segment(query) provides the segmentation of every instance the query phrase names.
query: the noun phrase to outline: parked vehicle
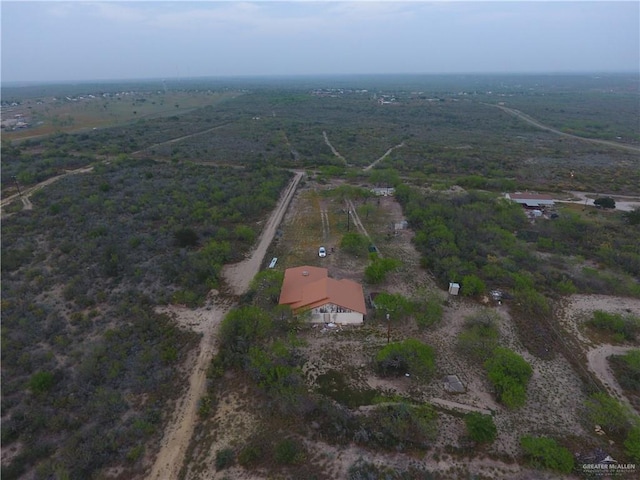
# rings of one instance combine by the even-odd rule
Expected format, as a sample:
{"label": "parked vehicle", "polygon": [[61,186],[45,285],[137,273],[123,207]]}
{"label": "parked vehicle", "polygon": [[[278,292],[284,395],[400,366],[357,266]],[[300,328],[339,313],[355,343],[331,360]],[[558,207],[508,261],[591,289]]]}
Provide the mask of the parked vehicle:
{"label": "parked vehicle", "polygon": [[323,258],[326,257],[326,251],[325,247],[321,246],[319,249],[318,253],[319,257]]}

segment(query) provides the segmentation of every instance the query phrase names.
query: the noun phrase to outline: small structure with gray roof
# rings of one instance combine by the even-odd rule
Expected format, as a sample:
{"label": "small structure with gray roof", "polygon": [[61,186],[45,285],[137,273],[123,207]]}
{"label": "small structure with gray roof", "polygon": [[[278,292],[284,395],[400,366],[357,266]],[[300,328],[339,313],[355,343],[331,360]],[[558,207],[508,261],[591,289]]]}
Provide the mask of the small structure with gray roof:
{"label": "small structure with gray roof", "polygon": [[517,192],[515,193],[509,193],[505,194],[505,198],[506,198],[522,205],[526,208],[538,208],[544,206],[554,206],[554,201],[552,197],[548,195],[543,194],[524,192],[526,193]]}

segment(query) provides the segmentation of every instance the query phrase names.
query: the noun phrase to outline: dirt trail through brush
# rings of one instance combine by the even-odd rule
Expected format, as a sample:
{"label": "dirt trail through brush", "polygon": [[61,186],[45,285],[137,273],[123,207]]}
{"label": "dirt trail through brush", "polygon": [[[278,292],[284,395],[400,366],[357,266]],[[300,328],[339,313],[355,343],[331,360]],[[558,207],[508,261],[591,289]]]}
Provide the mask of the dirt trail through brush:
{"label": "dirt trail through brush", "polygon": [[323,131],[323,134],[326,145],[330,148],[333,154],[338,158],[342,160],[345,164],[346,166],[347,162],[346,159],[338,152],[330,142],[328,137],[326,131]]}
{"label": "dirt trail through brush", "polygon": [[390,148],[379,158],[369,165],[362,170],[364,171],[368,171],[370,170],[376,165],[383,160],[389,155],[396,149],[405,146],[405,145],[404,141],[402,143]]}
{"label": "dirt trail through brush", "polygon": [[496,107],[509,114],[514,116],[536,127],[562,136],[596,144],[604,145],[629,151],[636,153],[640,151],[640,147],[616,142],[598,139],[582,137],[577,135],[569,134],[543,124],[526,114],[518,110],[499,105],[483,103],[485,105]]}
{"label": "dirt trail through brush", "polygon": [[278,205],[267,222],[264,229],[261,234],[258,245],[251,255],[245,260],[237,264],[225,266],[223,270],[223,274],[234,295],[242,295],[248,288],[250,282],[258,271],[270,244],[296,190],[299,182],[303,174],[302,172],[296,172],[295,176],[282,196]]}
{"label": "dirt trail through brush", "polygon": [[63,174],[55,176],[41,182],[34,186],[22,190],[20,195],[17,193],[3,199],[0,203],[0,208],[4,208],[8,204],[12,202],[16,197],[20,196],[24,206],[24,208],[29,210],[33,208],[33,206],[30,200],[31,195],[37,191],[67,176],[82,173],[87,173],[93,171],[94,166],[90,166],[72,170],[68,170]]}
{"label": "dirt trail through brush", "polygon": [[203,135],[224,127],[232,123],[233,122],[227,122],[208,129],[185,135],[162,142],[150,145],[140,150],[135,151],[130,154],[132,156],[142,153],[161,146],[173,144],[196,136]]}
{"label": "dirt trail through brush", "polygon": [[609,365],[608,358],[613,355],[622,355],[629,351],[639,347],[619,346],[605,344],[591,350],[587,353],[588,367],[598,378],[612,394],[624,402],[632,408],[633,407],[624,394]]}
{"label": "dirt trail through brush", "polygon": [[[174,306],[159,308],[158,312],[170,314],[179,324],[203,334],[198,355],[190,373],[188,390],[179,401],[163,438],[161,449],[152,468],[151,472],[146,478],[150,480],[166,480],[178,478],[184,461],[185,455],[197,422],[198,402],[206,392],[206,373],[210,360],[216,352],[216,335],[220,322],[232,305],[221,301],[214,296],[210,304],[198,309],[190,309]],[[223,276],[234,294],[240,295],[246,292],[252,279],[259,270],[267,250],[302,177],[302,172],[297,172],[281,197],[277,207],[272,213],[263,230],[256,248],[246,260],[223,269]]]}

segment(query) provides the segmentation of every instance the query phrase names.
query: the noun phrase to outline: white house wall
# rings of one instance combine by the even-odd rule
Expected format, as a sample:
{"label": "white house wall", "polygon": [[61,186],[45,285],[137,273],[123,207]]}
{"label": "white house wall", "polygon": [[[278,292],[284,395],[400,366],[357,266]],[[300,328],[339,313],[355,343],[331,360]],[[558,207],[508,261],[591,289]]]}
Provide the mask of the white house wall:
{"label": "white house wall", "polygon": [[310,323],[325,323],[348,324],[363,324],[363,314],[358,312],[346,312],[318,313],[315,308],[311,315]]}

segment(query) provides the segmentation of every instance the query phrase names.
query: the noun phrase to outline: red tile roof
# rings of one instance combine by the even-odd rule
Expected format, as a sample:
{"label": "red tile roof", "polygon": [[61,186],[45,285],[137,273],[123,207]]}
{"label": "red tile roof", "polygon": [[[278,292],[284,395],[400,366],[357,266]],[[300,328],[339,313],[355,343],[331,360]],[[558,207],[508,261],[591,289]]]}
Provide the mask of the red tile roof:
{"label": "red tile roof", "polygon": [[365,314],[366,310],[362,286],[356,282],[347,279],[337,280],[328,277],[328,272],[326,268],[307,266],[286,269],[280,296],[279,304],[289,304],[293,310],[297,310],[318,307],[330,303],[334,304],[346,309]]}

